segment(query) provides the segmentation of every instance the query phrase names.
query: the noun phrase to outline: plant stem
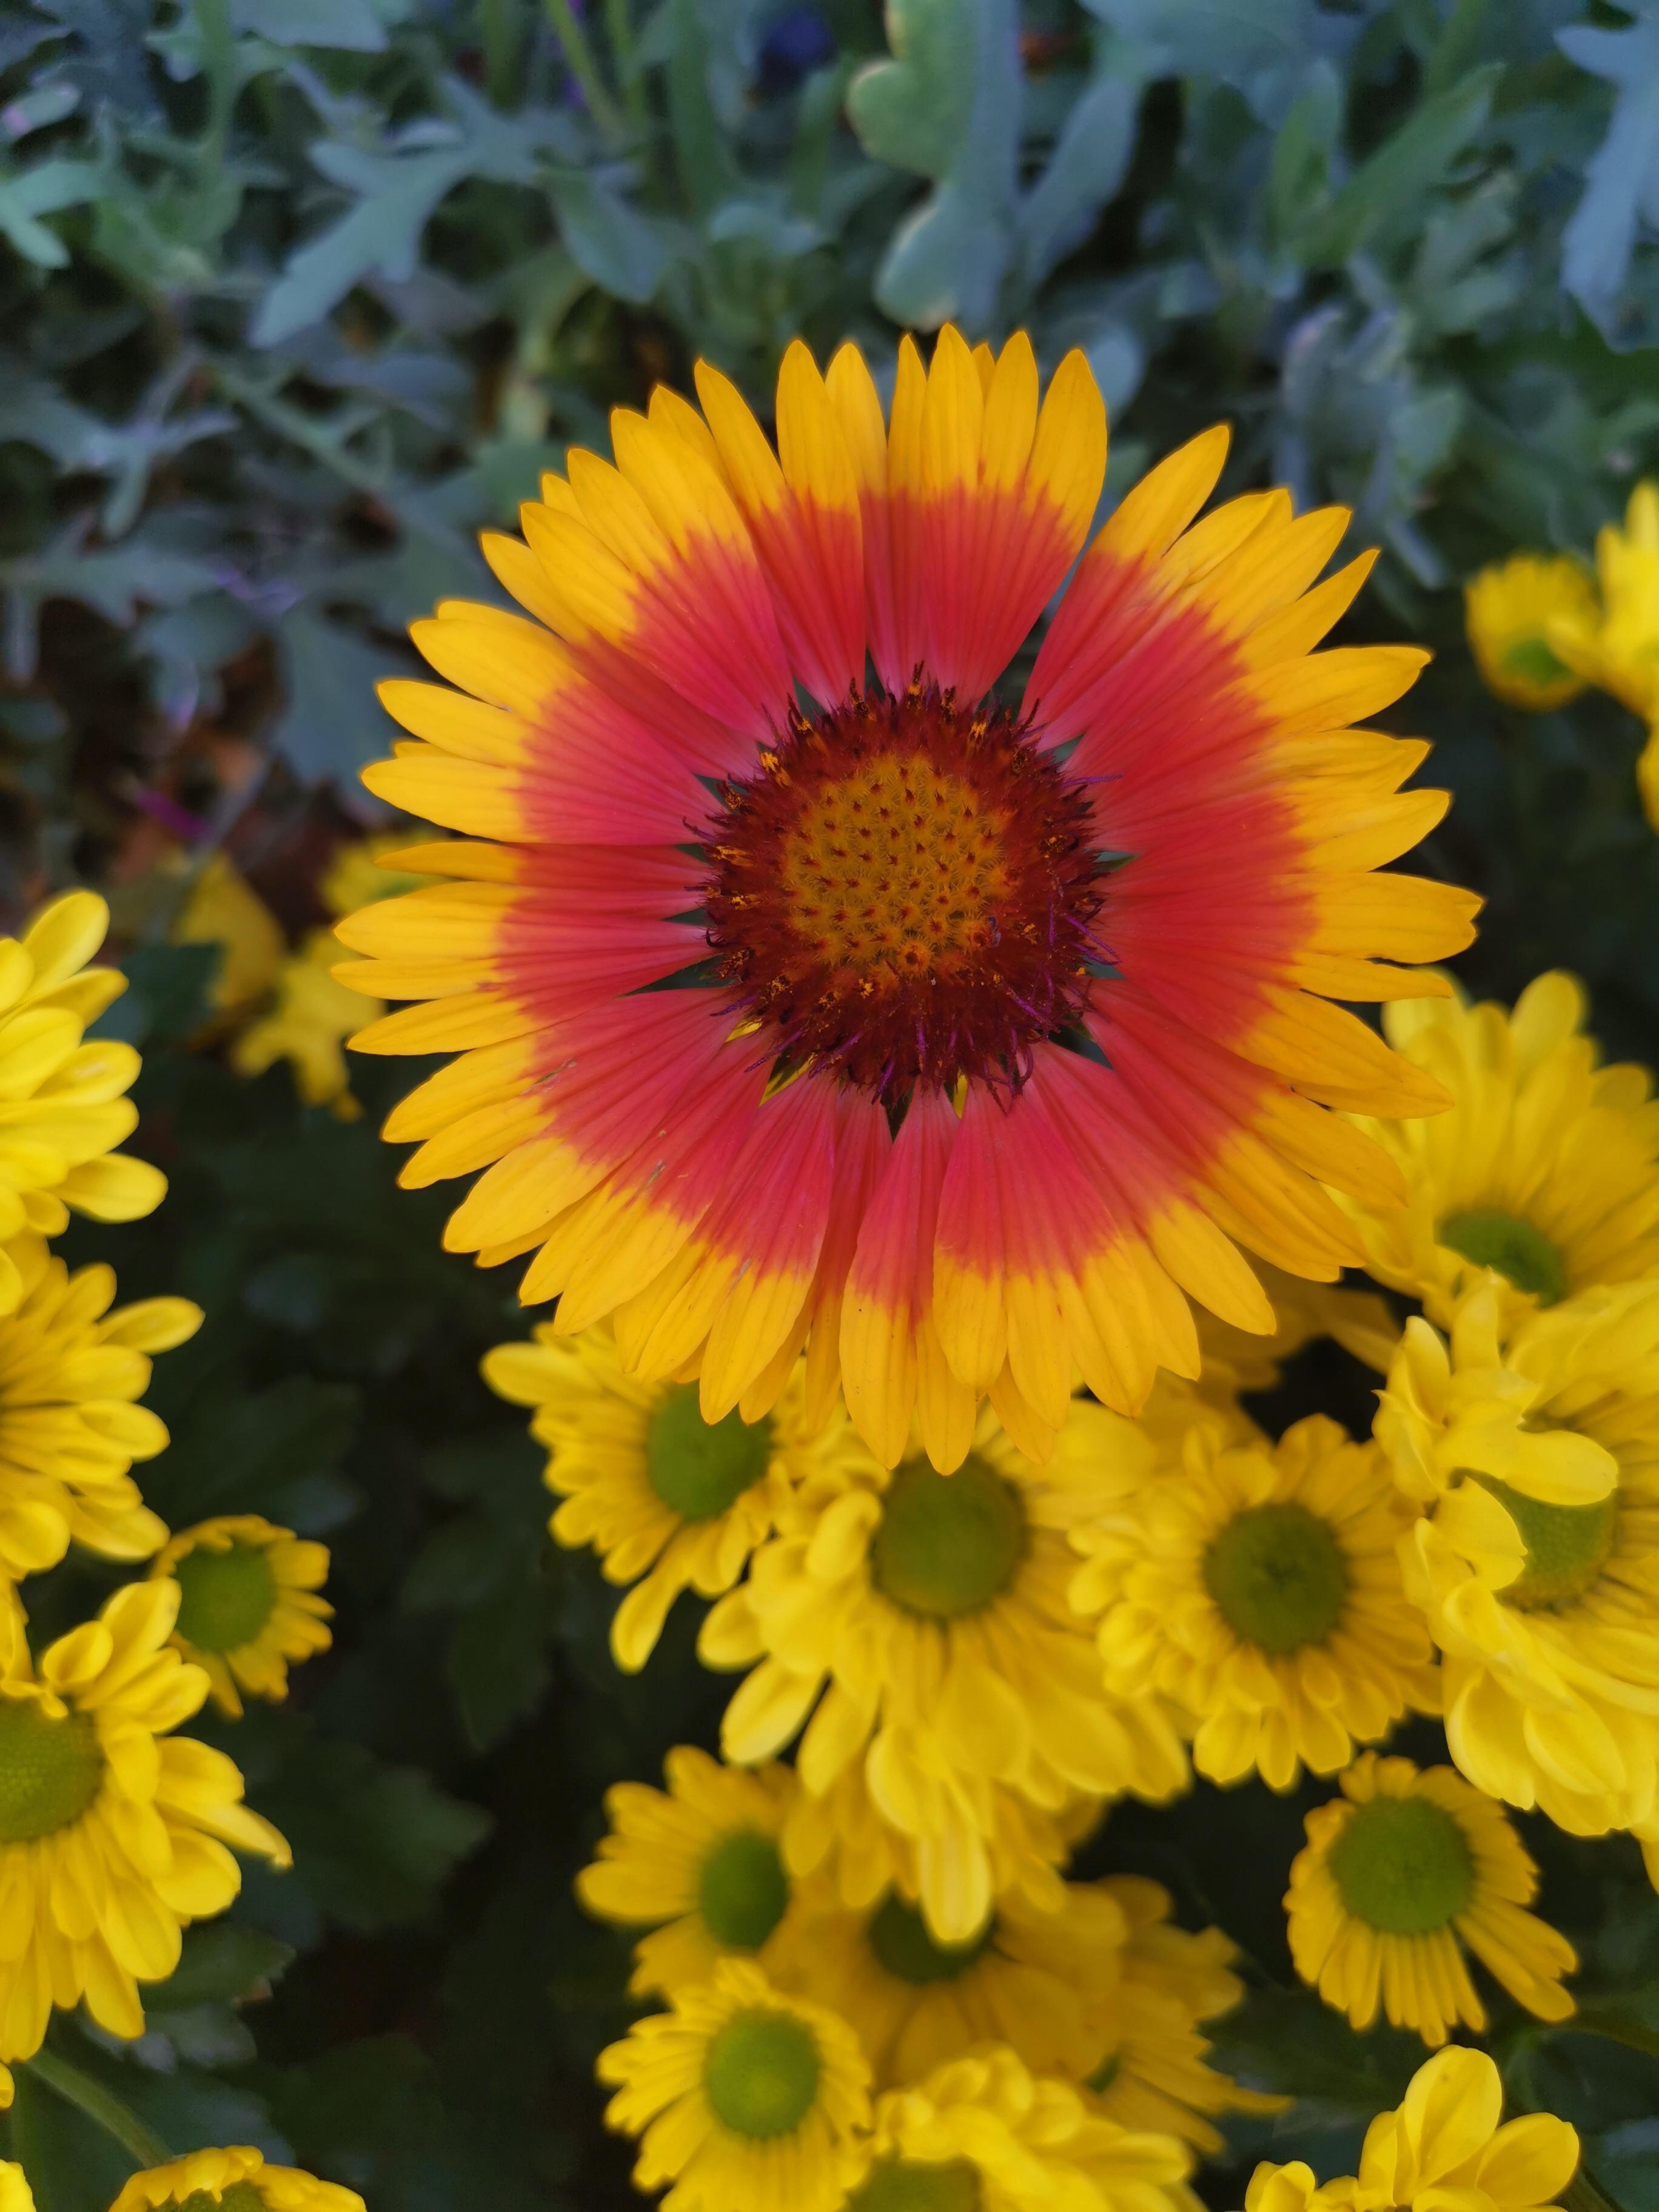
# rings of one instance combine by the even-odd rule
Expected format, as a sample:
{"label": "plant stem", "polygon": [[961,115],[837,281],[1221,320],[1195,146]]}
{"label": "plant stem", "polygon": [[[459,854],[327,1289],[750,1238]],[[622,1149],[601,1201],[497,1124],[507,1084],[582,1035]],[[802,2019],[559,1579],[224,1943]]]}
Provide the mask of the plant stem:
{"label": "plant stem", "polygon": [[635,33],[629,0],[605,0],[605,20],[617,76],[622,87],[629,121],[636,129],[643,127],[648,119],[643,76],[639,68],[635,50]]}
{"label": "plant stem", "polygon": [[143,2170],[165,2165],[172,2156],[166,2145],[154,2135],[123,2100],[60,2054],[43,2048],[24,2063],[27,2070],[84,2114],[120,2145]]}
{"label": "plant stem", "polygon": [[1594,2180],[1582,2166],[1561,2197],[1564,2212],[1620,2212],[1620,2207]]}
{"label": "plant stem", "polygon": [[623,135],[623,119],[601,76],[592,47],[569,0],[544,0],[546,13],[569,70],[580,86],[592,118],[600,130],[613,138]]}

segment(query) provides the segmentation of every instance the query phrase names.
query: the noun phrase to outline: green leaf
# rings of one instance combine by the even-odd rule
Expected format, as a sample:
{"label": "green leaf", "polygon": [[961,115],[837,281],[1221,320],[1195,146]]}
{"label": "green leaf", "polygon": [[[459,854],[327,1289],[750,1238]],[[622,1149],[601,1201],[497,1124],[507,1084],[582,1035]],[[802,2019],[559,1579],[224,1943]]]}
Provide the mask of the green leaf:
{"label": "green leaf", "polygon": [[387,44],[386,27],[370,0],[233,0],[232,20],[238,31],[250,32],[284,46],[313,46],[367,52],[383,52]]}
{"label": "green leaf", "polygon": [[1498,64],[1474,69],[1451,88],[1420,103],[1404,123],[1361,164],[1310,228],[1303,249],[1309,266],[1335,266],[1385,232],[1405,236],[1419,225],[1423,198],[1442,183],[1486,123],[1504,69]]}
{"label": "green leaf", "polygon": [[33,167],[0,180],[0,228],[20,255],[44,269],[67,267],[70,253],[60,238],[38,218],[95,201],[106,187],[106,175],[102,164],[61,158],[44,161]]}
{"label": "green leaf", "polygon": [[289,695],[275,732],[275,741],[296,773],[308,784],[332,781],[342,792],[350,791],[362,768],[388,751],[393,732],[374,695],[378,682],[398,672],[399,657],[393,647],[377,646],[361,635],[301,606],[283,619],[279,633]]}
{"label": "green leaf", "polygon": [[231,1921],[200,1923],[185,1929],[180,1964],[166,1981],[145,1986],[144,2002],[147,2016],[180,2011],[207,2004],[231,2002],[268,1995],[270,1984],[280,1978],[295,1955],[292,1948],[257,1929]]}
{"label": "green leaf", "polygon": [[1626,11],[1637,20],[1620,31],[1579,24],[1557,33],[1557,44],[1576,66],[1614,85],[1617,90],[1607,134],[1585,171],[1585,191],[1562,235],[1561,281],[1612,343],[1624,335],[1621,295],[1641,225],[1659,228],[1659,0],[1629,0]]}
{"label": "green leaf", "polygon": [[1046,168],[1020,203],[1017,219],[1022,273],[1029,284],[1039,284],[1058,262],[1088,234],[1103,207],[1115,196],[1126,177],[1136,142],[1139,109],[1145,82],[1139,70],[1127,69],[1120,57],[1113,56],[1105,69],[1072,106]]}
{"label": "green leaf", "polygon": [[642,305],[654,295],[672,254],[661,227],[637,212],[621,194],[592,173],[561,167],[550,172],[547,185],[558,214],[561,235],[567,251],[583,272],[611,296]]}

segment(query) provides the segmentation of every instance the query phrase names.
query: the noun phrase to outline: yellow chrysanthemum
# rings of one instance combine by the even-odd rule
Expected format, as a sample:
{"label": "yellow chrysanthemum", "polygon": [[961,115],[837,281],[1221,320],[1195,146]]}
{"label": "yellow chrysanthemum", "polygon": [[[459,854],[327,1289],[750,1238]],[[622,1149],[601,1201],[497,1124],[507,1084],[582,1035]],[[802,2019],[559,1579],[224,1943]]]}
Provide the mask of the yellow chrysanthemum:
{"label": "yellow chrysanthemum", "polygon": [[179,1963],[182,1926],[224,1911],[240,1889],[240,1871],[227,1844],[287,1866],[289,1849],[275,1829],[241,1803],[243,1780],[230,1759],[202,1742],[167,1733],[201,1707],[208,1678],[167,1648],[178,1607],[178,1585],[161,1580],[127,1585],[107,1600],[98,1618],[57,1640],[33,1664],[15,1605],[0,1620],[7,1648],[0,1679],[0,2060],[27,2058],[40,2048],[53,2005],[70,2008],[83,1997],[94,2021],[114,2034],[133,2039],[144,2029],[137,1983],[167,1978]]}
{"label": "yellow chrysanthemum", "polygon": [[1466,1947],[1517,2002],[1539,2018],[1560,2021],[1575,2009],[1560,1978],[1578,1963],[1565,1938],[1525,1909],[1536,1893],[1537,1873],[1503,1810],[1447,1766],[1420,1771],[1408,1760],[1367,1753],[1340,1778],[1343,1796],[1316,1809],[1306,1819],[1307,1844],[1292,1864],[1286,1899],[1291,1951],[1299,1975],[1361,2031],[1372,2024],[1380,2007],[1395,2026],[1414,2029],[1436,2047],[1459,2022],[1482,2032],[1487,2017],[1467,1970]]}
{"label": "yellow chrysanthemum", "polygon": [[337,981],[332,972],[338,949],[329,929],[319,929],[309,933],[298,950],[283,962],[276,980],[272,1008],[242,1031],[231,1046],[230,1060],[239,1073],[255,1077],[283,1058],[290,1063],[301,1097],[309,1105],[330,1104],[342,1119],[355,1119],[362,1109],[351,1093],[343,1048],[344,1039],[362,1023],[364,999]]}
{"label": "yellow chrysanthemum", "polygon": [[1105,1885],[1064,1883],[1056,1911],[1042,1911],[1018,1898],[1000,1899],[982,1925],[963,1942],[939,1942],[918,1908],[891,1893],[873,1911],[849,1913],[829,1888],[808,1884],[774,1972],[778,1979],[831,2008],[851,2023],[869,2059],[877,2087],[909,2083],[984,2042],[1006,2044],[1033,2070],[1084,2082],[1102,2066],[1113,2035],[1108,2018],[1130,1930],[1125,1910]]}
{"label": "yellow chrysanthemum", "polygon": [[169,1433],[156,1414],[137,1403],[150,1382],[151,1354],[184,1343],[201,1325],[201,1310],[183,1297],[156,1297],[110,1311],[117,1279],[108,1266],[94,1265],[70,1274],[62,1261],[28,1255],[28,1286],[16,1311],[0,1318],[0,1573],[15,1581],[58,1564],[73,1540],[107,1558],[128,1561],[149,1558],[167,1539],[166,1525],[144,1505],[129,1468],[165,1449]]}
{"label": "yellow chrysanthemum", "polygon": [[1316,2190],[1305,2163],[1282,2167],[1265,2163],[1257,2168],[1247,2197],[1247,2212],[1556,2212],[1577,2167],[1580,2148],[1575,2129],[1551,2114],[1528,2114],[1503,2124],[1503,2085],[1495,2063],[1486,2052],[1458,2047],[1439,2052],[1418,2070],[1399,2109],[1376,2116],[1366,2133],[1358,2177],[1346,2177]]}
{"label": "yellow chrysanthemum", "polygon": [[11,2161],[0,2161],[0,2212],[36,2212],[34,2198],[24,2169],[21,2166]]}
{"label": "yellow chrysanthemum", "polygon": [[670,1750],[664,1763],[667,1793],[633,1782],[614,1785],[605,1797],[610,1831],[599,1842],[598,1857],[576,1877],[577,1893],[586,1909],[599,1917],[652,1930],[637,1943],[630,1990],[668,1992],[708,1979],[718,1959],[732,1954],[754,1956],[769,1971],[791,1907],[793,1886],[779,1841],[797,1785],[792,1770],[774,1764],[753,1772],[720,1765],[699,1749],[681,1746]]}
{"label": "yellow chrysanthemum", "polygon": [[1599,1066],[1595,1043],[1582,1031],[1587,1008],[1582,986],[1559,970],[1536,978],[1508,1015],[1500,1006],[1453,999],[1389,1006],[1383,1023],[1395,1049],[1440,1081],[1454,1102],[1450,1111],[1419,1122],[1367,1121],[1361,1125],[1399,1161],[1410,1194],[1407,1206],[1384,1212],[1352,1208],[1365,1243],[1368,1268],[1381,1280],[1423,1300],[1431,1317],[1443,1326],[1460,1292],[1488,1267],[1504,1280],[1506,1307],[1548,1306],[1586,1287],[1638,1279],[1659,1268],[1659,1109],[1647,1071],[1629,1064]]}
{"label": "yellow chrysanthemum", "polygon": [[[287,954],[287,941],[281,924],[225,853],[211,853],[199,866],[171,928],[171,939],[176,945],[214,945],[222,953],[207,996],[215,1012],[233,1018],[252,1008],[273,986]],[[182,869],[190,864],[182,854],[176,865]]]}
{"label": "yellow chrysanthemum", "polygon": [[102,1221],[129,1221],[152,1212],[166,1192],[166,1180],[156,1168],[114,1150],[137,1127],[137,1111],[125,1094],[139,1072],[139,1057],[131,1046],[111,1040],[85,1041],[84,1030],[126,987],[118,971],[90,965],[108,929],[108,910],[101,897],[74,890],[40,909],[19,939],[0,939],[0,1313],[13,1311],[25,1291],[25,1272],[39,1267],[44,1238],[62,1233],[71,1209]]}
{"label": "yellow chrysanthemum", "polygon": [[1091,2106],[1127,2128],[1176,2135],[1206,2154],[1220,2151],[1224,2139],[1210,2120],[1226,2112],[1273,2112],[1285,2108],[1286,2099],[1243,2089],[1207,2063],[1208,2043],[1199,2026],[1230,2012],[1243,2000],[1244,1986],[1232,1969],[1237,1948],[1219,1928],[1193,1933],[1170,1922],[1170,1895],[1158,1884],[1140,1877],[1115,1875],[1097,1885],[1122,1911],[1129,1933],[1121,1954],[1118,1980],[1102,2016],[1109,2041],[1103,2057],[1085,2084]]}
{"label": "yellow chrysanthemum", "polygon": [[298,1663],[331,1647],[332,1606],[319,1595],[330,1567],[328,1549],[253,1515],[210,1518],[172,1537],[150,1567],[152,1577],[171,1577],[182,1592],[172,1644],[208,1674],[211,1697],[222,1712],[237,1718],[242,1712],[242,1693],[277,1702],[287,1698],[289,1663]]}
{"label": "yellow chrysanthemum", "polygon": [[1629,500],[1624,530],[1608,524],[1597,534],[1596,559],[1601,604],[1559,620],[1552,630],[1552,643],[1580,678],[1601,686],[1646,720],[1659,708],[1659,483],[1639,483]]}
{"label": "yellow chrysanthemum", "polygon": [[133,2175],[125,2185],[110,2212],[210,2212],[215,2206],[225,2212],[366,2212],[362,2197],[349,2188],[317,2179],[300,2170],[266,2164],[261,2151],[250,2146],[198,2150],[168,2164]]}
{"label": "yellow chrysanthemum", "polygon": [[869,2067],[848,2024],[823,2008],[779,1993],[753,1963],[728,1959],[717,1962],[711,1980],[675,1993],[671,2012],[635,2021],[627,2038],[602,2051],[595,2067],[600,2081],[617,2087],[605,2115],[611,2128],[643,2137],[634,2179],[647,2192],[672,2183],[662,2202],[663,2212],[835,2212],[863,2172],[870,2117]]}
{"label": "yellow chrysanthemum", "polygon": [[1374,1445],[1354,1443],[1334,1421],[1315,1415],[1295,1425],[1277,1446],[1241,1435],[1195,1403],[1188,1423],[1160,1441],[1143,1433],[1120,1446],[1141,1470],[1125,1498],[1073,1536],[1087,1561],[1072,1583],[1073,1606],[1097,1621],[1107,1687],[1115,1699],[1166,1701],[1193,1735],[1193,1761],[1201,1773],[1224,1784],[1258,1771],[1275,1790],[1292,1787],[1304,1764],[1316,1773],[1336,1772],[1352,1755],[1355,1743],[1378,1741],[1407,1709],[1437,1710],[1431,1643],[1405,1593],[1395,1550],[1413,1516]]}
{"label": "yellow chrysanthemum", "polygon": [[1522,554],[1480,572],[1465,587],[1466,624],[1470,646],[1484,680],[1495,695],[1520,708],[1540,712],[1565,704],[1583,689],[1585,678],[1563,659],[1556,643],[1564,625],[1574,638],[1595,632],[1601,617],[1595,589],[1583,568],[1569,557]]}
{"label": "yellow chrysanthemum", "polygon": [[704,1423],[695,1385],[644,1382],[626,1370],[609,1328],[599,1327],[571,1340],[548,1323],[538,1327],[532,1341],[496,1346],[482,1362],[485,1381],[504,1399],[535,1408],[530,1431],[550,1452],[544,1480],[564,1499],[550,1522],[555,1540],[573,1549],[592,1545],[607,1580],[630,1587],[613,1618],[611,1643],[617,1666],[634,1672],[648,1659],[675,1599],[687,1588],[709,1598],[731,1589],[754,1550],[771,1534],[796,1486],[813,1474],[867,1457],[839,1412],[823,1425],[810,1413],[799,1365],[770,1413],[747,1425],[735,1411],[714,1425]]}
{"label": "yellow chrysanthemum", "polygon": [[1098,1515],[1131,1474],[1109,1460],[1106,1438],[1127,1425],[1100,1407],[1077,1401],[1042,1469],[1022,1456],[990,1413],[981,1416],[957,1472],[940,1476],[919,1453],[889,1473],[866,1453],[810,1475],[782,1506],[778,1534],[756,1553],[747,1581],[717,1604],[705,1623],[698,1650],[711,1667],[753,1668],[728,1705],[721,1737],[726,1756],[745,1765],[773,1754],[804,1728],[797,1765],[806,1790],[823,1796],[858,1763],[881,1816],[914,1844],[921,1906],[938,1938],[960,1942],[976,1933],[990,1911],[996,1799],[1005,1792],[1056,1812],[1075,1798],[1131,1791],[1158,1802],[1176,1794],[1189,1778],[1176,1726],[1155,1698],[1121,1703],[1103,1694],[1091,1628],[1069,1607],[1066,1589],[1075,1565],[1066,1532]]}
{"label": "yellow chrysanthemum", "polygon": [[1418,1498],[1439,1501],[1414,1530],[1407,1583],[1442,1652],[1447,1737],[1455,1764],[1480,1789],[1583,1835],[1632,1827],[1651,1850],[1659,1844],[1659,1280],[1585,1293],[1501,1336],[1496,1295],[1489,1287],[1470,1292],[1455,1313],[1449,1344],[1419,1319],[1409,1325],[1376,1421],[1399,1481]]}
{"label": "yellow chrysanthemum", "polygon": [[1013,2051],[994,2046],[943,2065],[915,2087],[887,2093],[876,2104],[872,2161],[867,2179],[848,2201],[848,2212],[1199,2212],[1199,2201],[1185,2183],[1192,2160],[1185,2146],[1167,2134],[1129,2130],[1090,2111],[1073,2089],[1058,2081],[1035,2079]]}

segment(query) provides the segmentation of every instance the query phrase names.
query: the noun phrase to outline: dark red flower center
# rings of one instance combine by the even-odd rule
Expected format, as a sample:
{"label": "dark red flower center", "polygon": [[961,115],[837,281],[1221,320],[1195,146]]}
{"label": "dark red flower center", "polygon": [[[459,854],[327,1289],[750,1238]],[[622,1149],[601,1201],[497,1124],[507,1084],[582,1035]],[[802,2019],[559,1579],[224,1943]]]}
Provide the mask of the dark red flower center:
{"label": "dark red flower center", "polygon": [[994,703],[959,710],[951,694],[915,683],[904,695],[857,697],[811,720],[799,715],[754,775],[722,787],[723,808],[707,839],[714,872],[704,891],[708,939],[718,969],[765,1030],[778,1059],[828,1068],[895,1105],[918,1084],[944,1088],[963,1075],[1017,1087],[1029,1072],[1034,1042],[1075,1024],[1087,1002],[1090,959],[1103,957],[1092,930],[1106,896],[1087,793]]}

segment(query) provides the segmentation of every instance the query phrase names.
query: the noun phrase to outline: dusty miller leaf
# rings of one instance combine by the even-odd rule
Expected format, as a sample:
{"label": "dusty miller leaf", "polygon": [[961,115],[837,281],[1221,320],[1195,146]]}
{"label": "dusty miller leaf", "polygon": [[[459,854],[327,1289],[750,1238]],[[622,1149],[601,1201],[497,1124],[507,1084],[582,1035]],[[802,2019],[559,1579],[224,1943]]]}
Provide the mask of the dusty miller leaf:
{"label": "dusty miller leaf", "polygon": [[1581,24],[1557,33],[1557,44],[1576,65],[1617,87],[1608,131],[1587,167],[1585,191],[1562,236],[1561,281],[1612,343],[1619,343],[1621,295],[1642,223],[1659,228],[1659,0],[1631,0],[1637,21],[1617,32]]}

